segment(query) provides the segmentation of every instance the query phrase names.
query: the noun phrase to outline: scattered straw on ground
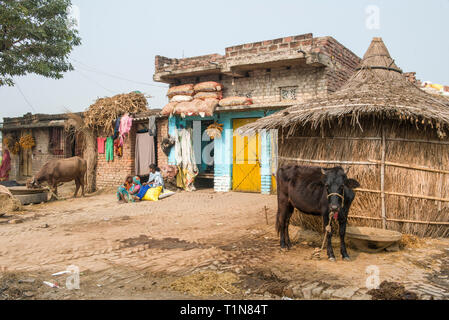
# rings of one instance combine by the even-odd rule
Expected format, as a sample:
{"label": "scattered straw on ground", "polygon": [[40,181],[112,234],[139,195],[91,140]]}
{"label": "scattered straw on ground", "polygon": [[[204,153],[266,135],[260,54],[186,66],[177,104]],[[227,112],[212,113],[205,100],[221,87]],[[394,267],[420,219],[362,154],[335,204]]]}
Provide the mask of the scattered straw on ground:
{"label": "scattered straw on ground", "polygon": [[407,234],[403,234],[401,239],[399,243],[400,247],[403,248],[407,247],[408,248],[419,248],[425,245],[425,240],[417,237],[417,236]]}
{"label": "scattered straw on ground", "polygon": [[183,277],[173,282],[170,286],[173,289],[177,291],[184,292],[197,296],[217,296],[215,295],[237,294],[242,293],[240,289],[233,285],[239,281],[239,279],[234,273],[218,273],[209,271],[205,272],[197,273]]}
{"label": "scattered straw on ground", "polygon": [[367,292],[371,295],[373,300],[419,300],[416,294],[412,292],[405,290],[404,286],[396,282],[383,281],[380,285],[378,289],[373,289]]}

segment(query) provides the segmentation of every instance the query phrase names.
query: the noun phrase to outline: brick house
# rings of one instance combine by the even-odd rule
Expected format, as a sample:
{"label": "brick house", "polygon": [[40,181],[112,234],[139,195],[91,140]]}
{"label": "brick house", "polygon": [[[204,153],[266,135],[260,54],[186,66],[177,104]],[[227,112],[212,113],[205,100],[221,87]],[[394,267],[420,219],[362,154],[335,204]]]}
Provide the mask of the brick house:
{"label": "brick house", "polygon": [[163,152],[161,148],[161,140],[168,135],[168,118],[160,115],[160,109],[152,109],[147,112],[134,115],[133,124],[129,133],[124,140],[123,153],[123,157],[116,157],[114,154],[114,160],[107,162],[105,154],[97,154],[96,181],[96,187],[101,189],[102,188],[120,185],[128,175],[136,175],[135,160],[135,153],[136,135],[139,130],[148,128],[149,116],[156,116],[156,123],[157,131],[155,143],[156,162],[158,166],[161,166],[168,163],[168,157]]}
{"label": "brick house", "polygon": [[[9,176],[9,180],[23,181],[37,173],[46,162],[50,160],[71,157],[77,155],[81,155],[82,145],[80,140],[67,134],[64,129],[67,118],[67,114],[57,114],[53,115],[43,114],[34,114],[28,113],[21,117],[9,118],[3,118],[3,127],[1,128],[3,139],[2,144],[4,143],[7,136],[13,136],[16,141],[26,134],[32,134],[36,145],[30,150],[25,150],[21,148],[18,154],[11,154],[11,170]],[[4,151],[6,146],[2,145]]]}
{"label": "brick house", "polygon": [[[313,37],[312,33],[276,39],[238,45],[226,48],[224,55],[215,54],[179,59],[156,56],[154,80],[160,82],[167,83],[171,86],[209,81],[215,81],[223,84],[223,97],[238,96],[251,98],[255,102],[251,105],[227,107],[217,107],[212,117],[189,116],[182,118],[176,115],[169,118],[169,133],[173,135],[175,128],[190,128],[201,122],[202,134],[209,123],[217,122],[223,125],[224,130],[221,138],[213,141],[213,167],[203,164],[199,165],[199,177],[212,178],[215,191],[225,192],[230,190],[269,193],[274,189],[275,182],[271,175],[276,169],[277,138],[274,132],[264,132],[254,138],[239,136],[233,131],[247,123],[298,103],[317,97],[324,97],[340,88],[353,73],[360,62],[360,58],[331,37]],[[169,164],[176,165],[173,151],[168,158]]]}

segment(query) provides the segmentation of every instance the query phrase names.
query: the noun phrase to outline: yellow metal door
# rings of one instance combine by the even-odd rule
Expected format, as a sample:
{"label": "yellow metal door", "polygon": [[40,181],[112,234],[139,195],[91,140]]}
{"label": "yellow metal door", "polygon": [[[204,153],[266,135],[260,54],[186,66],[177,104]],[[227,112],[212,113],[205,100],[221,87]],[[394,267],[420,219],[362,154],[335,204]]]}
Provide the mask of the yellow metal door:
{"label": "yellow metal door", "polygon": [[240,136],[235,133],[235,130],[242,126],[258,120],[254,118],[249,119],[233,119],[233,126],[234,131],[233,144],[233,191],[256,192],[261,192],[261,186],[260,163],[259,150],[259,135],[257,134],[253,136]]}

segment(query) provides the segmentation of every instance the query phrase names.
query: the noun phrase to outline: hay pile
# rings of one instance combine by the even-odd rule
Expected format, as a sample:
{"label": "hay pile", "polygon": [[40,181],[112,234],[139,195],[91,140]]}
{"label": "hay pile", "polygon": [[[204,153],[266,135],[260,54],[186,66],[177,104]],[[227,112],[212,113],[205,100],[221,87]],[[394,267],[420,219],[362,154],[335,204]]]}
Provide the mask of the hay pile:
{"label": "hay pile", "polygon": [[100,98],[93,104],[92,104],[84,114],[84,120],[85,126],[95,129],[99,129],[99,128],[108,134],[112,134],[114,131],[114,125],[117,118],[125,113],[138,113],[147,111],[147,100],[142,93],[134,92],[126,94],[120,94],[112,97]]}
{"label": "hay pile", "polygon": [[22,206],[21,205],[20,201],[14,197],[6,187],[0,185],[0,214],[2,214],[20,210]]}
{"label": "hay pile", "polygon": [[181,292],[185,292],[197,296],[211,296],[225,295],[230,293],[233,294],[237,294],[242,293],[240,289],[233,285],[239,281],[239,277],[232,273],[218,273],[209,271],[205,272],[197,273],[180,278],[172,283],[170,287],[175,290]]}

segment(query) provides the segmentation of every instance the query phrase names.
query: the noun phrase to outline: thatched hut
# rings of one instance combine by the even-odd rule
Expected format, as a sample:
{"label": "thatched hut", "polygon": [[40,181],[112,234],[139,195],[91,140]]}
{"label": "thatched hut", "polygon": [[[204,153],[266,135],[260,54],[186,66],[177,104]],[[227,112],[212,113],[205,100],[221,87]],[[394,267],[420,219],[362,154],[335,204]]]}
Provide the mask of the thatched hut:
{"label": "thatched hut", "polygon": [[[291,107],[246,126],[241,129],[242,134],[264,129],[279,129],[278,166],[288,163],[295,163],[328,167],[338,165],[350,170],[350,176],[356,178],[362,185],[351,208],[349,223],[353,225],[380,227],[420,236],[449,237],[449,141],[448,137],[449,119],[449,104],[447,99],[426,93],[407,80],[391,57],[381,38],[374,38],[359,67],[355,73],[341,89],[325,98],[311,100]],[[302,218],[301,222],[310,224],[310,220]]]}

